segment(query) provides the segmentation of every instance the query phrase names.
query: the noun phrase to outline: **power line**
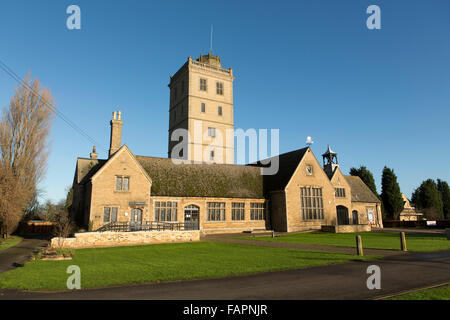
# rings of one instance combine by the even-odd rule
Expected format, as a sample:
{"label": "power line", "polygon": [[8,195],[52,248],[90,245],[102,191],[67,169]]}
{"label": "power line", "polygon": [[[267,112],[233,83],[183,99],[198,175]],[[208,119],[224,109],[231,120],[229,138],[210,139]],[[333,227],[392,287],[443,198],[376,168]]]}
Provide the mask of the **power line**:
{"label": "power line", "polygon": [[51,111],[55,113],[59,118],[65,122],[72,128],[85,138],[101,149],[105,151],[108,151],[99,144],[82,129],[78,125],[68,118],[52,104],[49,102],[20,78],[14,71],[10,68],[0,59],[0,68],[6,73],[19,83],[23,85],[34,94],[40,97],[44,102],[44,106],[48,107]]}

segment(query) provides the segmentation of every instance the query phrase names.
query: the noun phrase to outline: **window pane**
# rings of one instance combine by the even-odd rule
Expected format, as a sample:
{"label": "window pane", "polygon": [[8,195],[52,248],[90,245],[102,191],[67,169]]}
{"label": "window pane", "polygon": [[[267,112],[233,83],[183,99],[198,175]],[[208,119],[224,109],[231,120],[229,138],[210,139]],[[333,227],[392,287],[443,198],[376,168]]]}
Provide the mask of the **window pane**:
{"label": "window pane", "polygon": [[123,180],[123,190],[127,191],[128,189],[129,191],[129,179],[128,177],[124,177]]}
{"label": "window pane", "polygon": [[104,210],[104,215],[103,222],[109,222],[110,220],[110,209],[112,208],[108,207],[105,207]]}
{"label": "window pane", "polygon": [[117,215],[118,209],[119,208],[116,207],[112,208],[111,215],[111,222],[117,222]]}
{"label": "window pane", "polygon": [[122,177],[116,177],[116,190],[122,190]]}

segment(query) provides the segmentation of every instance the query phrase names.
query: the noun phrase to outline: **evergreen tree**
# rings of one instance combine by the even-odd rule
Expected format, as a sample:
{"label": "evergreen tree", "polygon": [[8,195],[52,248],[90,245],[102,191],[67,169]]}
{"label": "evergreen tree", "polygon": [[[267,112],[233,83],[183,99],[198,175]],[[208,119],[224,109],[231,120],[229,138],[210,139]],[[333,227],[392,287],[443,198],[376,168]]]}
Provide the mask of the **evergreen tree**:
{"label": "evergreen tree", "polygon": [[354,168],[354,167],[350,169],[350,175],[354,176],[358,176],[369,188],[373,193],[379,197],[376,187],[374,178],[372,173],[364,166],[360,166],[360,168]]}
{"label": "evergreen tree", "polygon": [[414,192],[414,199],[416,208],[422,210],[428,219],[437,219],[442,217],[443,211],[443,204],[442,197],[437,185],[433,179],[428,179],[423,181],[421,185]]}
{"label": "evergreen tree", "polygon": [[386,167],[384,167],[382,175],[382,189],[381,198],[383,205],[384,211],[387,217],[391,219],[398,219],[399,215],[403,209],[404,205],[403,200],[398,182],[397,183],[397,178],[393,170]]}
{"label": "evergreen tree", "polygon": [[449,219],[450,217],[450,188],[447,182],[439,179],[437,181],[437,187],[441,194],[441,198],[443,203],[443,213],[444,219]]}

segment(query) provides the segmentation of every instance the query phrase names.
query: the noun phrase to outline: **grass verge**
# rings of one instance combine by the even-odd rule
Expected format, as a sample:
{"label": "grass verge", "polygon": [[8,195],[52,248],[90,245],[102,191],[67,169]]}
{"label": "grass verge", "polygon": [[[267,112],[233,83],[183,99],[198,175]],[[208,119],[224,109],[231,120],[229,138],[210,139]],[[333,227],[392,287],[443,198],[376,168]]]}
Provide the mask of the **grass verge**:
{"label": "grass verge", "polygon": [[78,265],[81,270],[81,288],[89,288],[162,281],[184,280],[206,278],[212,278],[281,270],[296,269],[346,262],[352,260],[365,260],[379,257],[373,256],[359,257],[349,254],[313,251],[303,251],[295,249],[273,248],[224,243],[206,242],[197,242],[193,243],[165,244],[142,246],[86,249],[74,250],[75,255],[72,261],[45,261],[39,260],[28,262],[22,267],[0,274],[0,287],[30,290],[66,290],[66,281],[69,276],[66,272],[68,265]]}
{"label": "grass verge", "polygon": [[10,236],[9,238],[5,239],[0,239],[0,251],[1,251],[14,246],[18,244],[22,241],[22,238],[17,236]]}
{"label": "grass verge", "polygon": [[[317,232],[315,233],[304,233],[283,235],[278,237],[272,238],[271,236],[257,237],[243,237],[244,239],[255,240],[308,244],[332,246],[336,246],[355,247],[355,235],[361,235],[363,248],[378,249],[389,249],[400,250],[400,242],[399,233],[383,232],[353,233],[344,233],[338,234]],[[406,234],[407,248],[410,251],[434,251],[450,249],[450,241],[446,239],[446,235]]]}
{"label": "grass verge", "polygon": [[446,285],[444,286],[421,290],[419,290],[405,294],[393,297],[387,298],[384,300],[450,300],[450,285]]}

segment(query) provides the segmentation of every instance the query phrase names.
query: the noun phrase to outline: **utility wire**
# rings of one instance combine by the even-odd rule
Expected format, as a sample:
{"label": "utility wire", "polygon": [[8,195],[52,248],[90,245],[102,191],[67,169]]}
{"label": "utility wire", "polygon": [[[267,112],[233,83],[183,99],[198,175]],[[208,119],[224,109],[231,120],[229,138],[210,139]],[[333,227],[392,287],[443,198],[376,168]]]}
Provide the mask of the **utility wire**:
{"label": "utility wire", "polygon": [[100,149],[107,151],[83,130],[71,120],[68,118],[52,104],[49,102],[20,78],[14,71],[10,68],[0,59],[0,68],[20,84],[24,85],[28,89],[34,94],[40,97],[44,101],[44,105],[57,115],[59,118],[65,122],[72,128],[85,138],[91,142],[95,145]]}

